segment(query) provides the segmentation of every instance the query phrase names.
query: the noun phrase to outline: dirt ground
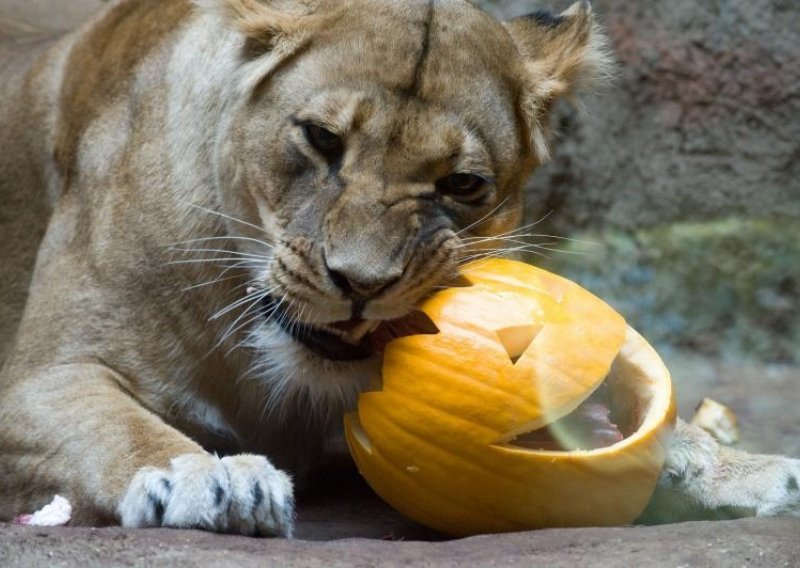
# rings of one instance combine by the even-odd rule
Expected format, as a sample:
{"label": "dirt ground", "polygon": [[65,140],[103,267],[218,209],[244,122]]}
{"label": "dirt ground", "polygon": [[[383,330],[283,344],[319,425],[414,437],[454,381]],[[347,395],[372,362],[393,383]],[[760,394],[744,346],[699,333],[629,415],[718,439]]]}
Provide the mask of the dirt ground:
{"label": "dirt ground", "polygon": [[799,522],[788,520],[745,520],[710,523],[689,523],[656,528],[617,528],[569,530],[557,529],[536,532],[476,537],[450,542],[395,542],[355,539],[321,542],[249,539],[242,537],[211,535],[195,531],[125,531],[118,529],[26,529],[15,527],[0,527],[0,565],[9,567],[114,566],[201,566],[359,567],[430,566],[454,567],[475,566],[540,566],[572,568],[595,566],[607,568],[627,568],[631,566],[710,567],[753,567],[780,568],[797,566],[800,553],[798,542]]}
{"label": "dirt ground", "polygon": [[[299,501],[297,538],[293,541],[252,539],[207,534],[194,531],[69,528],[45,529],[0,525],[0,566],[196,566],[340,566],[438,566],[491,565],[604,566],[797,566],[800,562],[800,520],[751,520],[678,524],[656,527],[629,527],[605,529],[559,529],[449,541],[403,519],[373,496],[344,457],[332,461],[317,485],[325,488],[303,495]],[[664,353],[675,378],[682,415],[688,416],[701,397],[708,394],[733,407],[740,417],[743,436],[740,446],[751,451],[778,452],[800,456],[800,425],[796,410],[800,405],[797,368],[777,365],[727,363],[681,352]],[[19,37],[71,29],[103,4],[97,0],[0,0],[0,36]]]}

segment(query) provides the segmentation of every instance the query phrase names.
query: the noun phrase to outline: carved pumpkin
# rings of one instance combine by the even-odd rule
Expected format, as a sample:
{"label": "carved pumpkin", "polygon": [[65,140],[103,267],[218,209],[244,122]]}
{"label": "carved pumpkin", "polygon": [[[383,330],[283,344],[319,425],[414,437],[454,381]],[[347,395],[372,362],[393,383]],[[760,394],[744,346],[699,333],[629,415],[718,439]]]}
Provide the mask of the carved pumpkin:
{"label": "carved pumpkin", "polygon": [[675,410],[669,374],[655,351],[609,306],[573,282],[524,263],[494,259],[471,264],[463,270],[464,286],[443,289],[419,307],[439,331],[395,338],[386,345],[381,375],[373,390],[361,394],[357,410],[344,418],[349,448],[364,478],[383,499],[406,516],[440,531],[459,536],[557,526],[619,525],[635,520],[650,499],[663,463],[665,439],[675,422]]}

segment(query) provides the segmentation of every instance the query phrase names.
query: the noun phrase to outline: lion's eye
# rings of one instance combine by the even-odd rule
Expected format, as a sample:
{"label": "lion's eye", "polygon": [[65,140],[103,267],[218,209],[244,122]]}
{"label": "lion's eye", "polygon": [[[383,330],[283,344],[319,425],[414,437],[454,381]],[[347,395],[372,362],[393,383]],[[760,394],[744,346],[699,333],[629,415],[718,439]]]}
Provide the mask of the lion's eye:
{"label": "lion's eye", "polygon": [[463,200],[470,200],[479,198],[481,190],[487,185],[487,180],[480,176],[474,174],[460,173],[455,173],[440,179],[436,183],[436,187],[439,192]]}
{"label": "lion's eye", "polygon": [[311,146],[329,161],[334,161],[340,158],[344,152],[344,142],[342,138],[333,132],[317,124],[309,123],[303,126],[304,135]]}

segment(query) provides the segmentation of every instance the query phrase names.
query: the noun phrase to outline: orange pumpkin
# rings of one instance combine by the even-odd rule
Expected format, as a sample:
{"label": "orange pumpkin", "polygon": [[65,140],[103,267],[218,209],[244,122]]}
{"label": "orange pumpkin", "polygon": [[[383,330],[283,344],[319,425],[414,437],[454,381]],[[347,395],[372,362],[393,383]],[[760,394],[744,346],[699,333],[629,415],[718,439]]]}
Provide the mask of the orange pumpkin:
{"label": "orange pumpkin", "polygon": [[[344,417],[349,448],[363,476],[382,498],[406,516],[442,532],[459,536],[560,526],[620,525],[636,520],[651,497],[664,460],[665,440],[676,420],[669,373],[656,353],[611,307],[571,281],[523,263],[494,259],[471,264],[462,271],[468,285],[444,289],[428,299],[419,307],[439,331],[396,338],[386,346],[381,374],[373,390],[360,395],[357,411]],[[588,418],[588,434],[574,436],[569,427],[577,414],[590,415],[599,408],[601,417]],[[603,447],[594,447],[601,433],[618,428],[621,435]],[[605,397],[588,411],[590,401],[602,391]]]}

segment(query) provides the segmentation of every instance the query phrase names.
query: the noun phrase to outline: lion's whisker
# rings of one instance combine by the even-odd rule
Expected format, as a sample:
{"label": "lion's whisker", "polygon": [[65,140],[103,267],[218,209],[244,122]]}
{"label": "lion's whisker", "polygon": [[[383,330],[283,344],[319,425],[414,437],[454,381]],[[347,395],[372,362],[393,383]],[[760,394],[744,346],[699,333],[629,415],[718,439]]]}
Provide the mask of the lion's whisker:
{"label": "lion's whisker", "polygon": [[[232,322],[214,347],[216,348],[224,343],[227,339],[240,330],[247,326],[258,318],[263,316],[267,319],[271,314],[257,313],[247,320],[240,324],[241,320],[245,318],[247,314],[265,298],[277,288],[275,287],[267,289],[260,289],[255,293],[249,294],[239,301],[235,303],[235,307],[246,304],[248,305],[239,316]],[[240,341],[225,353],[226,356],[238,346],[242,343]],[[229,307],[228,311],[234,307]]]}
{"label": "lion's whisker", "polygon": [[270,294],[270,290],[248,294],[247,294],[242,298],[226,306],[218,311],[208,319],[211,321],[218,319],[229,312],[246,303],[254,298],[265,297]]}
{"label": "lion's whisker", "polygon": [[223,277],[227,272],[238,269],[253,271],[258,271],[264,268],[263,263],[248,259],[196,259],[193,261],[174,261],[165,265],[180,264],[206,264],[218,267],[224,269],[216,277]]}
{"label": "lion's whisker", "polygon": [[255,318],[260,316],[260,314],[253,314],[255,315],[241,324],[239,323],[249,314],[253,307],[257,305],[260,300],[259,298],[253,298],[247,306],[242,312],[225,330],[215,345],[214,348],[221,346],[228,338]]}
{"label": "lion's whisker", "polygon": [[[555,246],[559,244],[558,242],[541,242],[535,243],[514,239],[504,239],[503,242],[510,243],[538,248],[543,248]],[[457,249],[488,250],[481,247],[482,243],[463,243],[454,246]],[[487,239],[486,243],[488,244],[492,239]],[[508,247],[499,247],[503,249]]]}
{"label": "lion's whisker", "polygon": [[225,236],[219,236],[190,239],[176,242],[168,246],[175,246],[207,241],[230,240],[239,240],[247,242],[251,242],[259,244],[271,249],[274,248],[273,245],[261,240],[253,238],[233,235],[229,235]]}
{"label": "lion's whisker", "polygon": [[198,248],[194,249],[176,248],[170,248],[169,251],[191,253],[217,253],[235,255],[242,257],[264,260],[270,260],[269,256],[230,250],[228,249],[220,249]]}
{"label": "lion's whisker", "polygon": [[182,200],[178,200],[187,205],[197,209],[205,212],[209,214],[216,215],[220,217],[243,225],[263,232],[264,230],[263,228],[248,222],[214,210],[195,204]]}
{"label": "lion's whisker", "polygon": [[[255,321],[262,317],[261,313],[256,313],[242,323],[234,328],[230,329],[223,337],[220,343],[224,343],[224,341],[237,332],[245,328]],[[226,357],[246,343],[250,334],[246,334],[244,338],[229,348],[225,353]],[[251,307],[243,313],[243,315],[250,311]]]}
{"label": "lion's whisker", "polygon": [[467,255],[460,260],[461,265],[484,259],[497,258],[522,252],[526,252],[540,256],[544,258],[549,258],[548,255],[538,250],[533,250],[528,247],[510,247],[512,248],[496,249],[490,249],[471,255]]}
{"label": "lion's whisker", "polygon": [[302,319],[305,308],[305,304],[301,304],[300,309],[297,314],[295,314],[293,318],[294,320],[291,327],[292,335],[295,335],[302,324]]}
{"label": "lion's whisker", "polygon": [[279,313],[278,322],[279,326],[285,329],[290,327],[292,321],[291,309],[294,302],[288,295],[288,292],[285,296],[287,305],[285,309],[282,309],[280,315]]}
{"label": "lion's whisker", "polygon": [[166,263],[166,265],[194,264],[209,263],[231,262],[244,263],[250,262],[255,266],[260,265],[255,263],[255,259],[235,257],[217,257],[215,258],[185,259],[177,260]]}
{"label": "lion's whisker", "polygon": [[[479,239],[482,238],[500,238],[506,236],[514,236],[514,234],[531,228],[545,221],[554,211],[551,210],[538,220],[516,228],[506,232],[502,233],[496,235],[483,237],[479,236],[474,237]],[[462,240],[470,238],[474,238],[472,237],[463,237]]]}
{"label": "lion's whisker", "polygon": [[504,251],[511,252],[515,252],[527,249],[534,250],[547,250],[551,252],[561,252],[561,249],[552,248],[556,243],[532,243],[520,242],[518,241],[519,244],[515,246],[487,247],[473,248],[467,247],[466,254],[475,253],[479,254],[485,252],[490,252],[495,251],[500,252]]}
{"label": "lion's whisker", "polygon": [[553,239],[561,241],[571,242],[591,246],[602,246],[601,244],[596,242],[548,234],[524,233],[514,233],[510,232],[502,235],[489,236],[464,237],[460,241],[480,242],[485,240],[489,241],[494,240],[502,240],[518,238],[544,238]]}
{"label": "lion's whisker", "polygon": [[489,221],[492,215],[500,209],[507,202],[509,198],[507,197],[498,204],[498,205],[485,215],[476,221],[464,228],[456,232],[456,236],[459,236],[464,233],[477,226],[479,226],[485,222]]}
{"label": "lion's whisker", "polygon": [[182,292],[186,292],[195,289],[227,281],[240,278],[240,275],[236,274],[237,275],[233,275],[205,282],[192,285],[181,289]]}

